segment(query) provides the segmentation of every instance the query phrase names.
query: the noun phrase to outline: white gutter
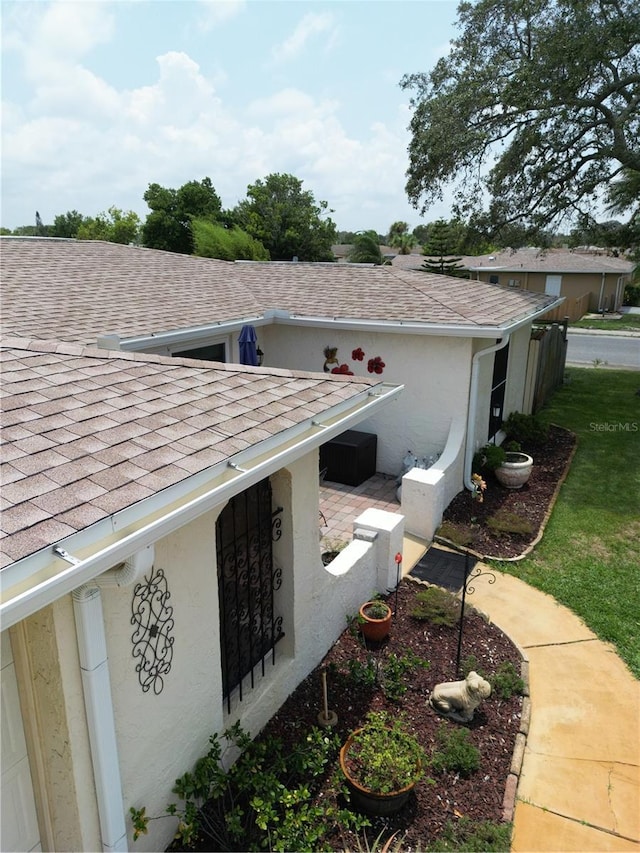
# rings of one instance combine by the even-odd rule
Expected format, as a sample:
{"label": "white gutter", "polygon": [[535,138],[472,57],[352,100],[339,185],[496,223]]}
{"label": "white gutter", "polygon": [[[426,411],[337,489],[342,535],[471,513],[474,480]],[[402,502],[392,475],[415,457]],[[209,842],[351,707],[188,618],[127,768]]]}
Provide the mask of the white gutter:
{"label": "white gutter", "polygon": [[405,386],[373,385],[367,393],[349,401],[350,409],[342,404],[284,433],[279,440],[273,438],[187,479],[112,516],[4,568],[0,574],[0,617],[3,628],[7,628],[129,558],[131,554],[146,547],[278,470],[369,416],[375,410],[396,398]]}
{"label": "white gutter", "polygon": [[242,326],[249,323],[257,327],[274,324],[281,324],[302,327],[332,328],[346,330],[459,337],[496,338],[516,330],[522,325],[551,310],[564,301],[564,296],[555,301],[532,312],[527,312],[506,326],[463,324],[445,324],[421,323],[411,320],[375,321],[336,316],[326,317],[293,314],[284,309],[266,309],[263,315],[231,321],[222,321],[207,325],[128,338],[121,338],[116,334],[104,334],[97,339],[98,348],[139,352],[154,348],[189,344],[241,330]]}
{"label": "white gutter", "polygon": [[505,347],[509,342],[509,335],[505,335],[496,345],[479,351],[472,357],[472,364],[467,422],[467,429],[464,465],[464,486],[472,492],[473,486],[471,479],[473,457],[475,453],[475,422],[478,405],[478,387],[480,358],[492,354]]}

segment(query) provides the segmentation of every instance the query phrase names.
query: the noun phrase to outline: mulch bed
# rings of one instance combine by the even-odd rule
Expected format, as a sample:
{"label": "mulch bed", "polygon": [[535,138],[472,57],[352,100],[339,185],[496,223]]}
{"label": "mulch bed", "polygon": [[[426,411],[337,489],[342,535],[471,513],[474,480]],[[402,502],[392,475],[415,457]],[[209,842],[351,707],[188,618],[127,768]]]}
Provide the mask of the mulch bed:
{"label": "mulch bed", "polygon": [[[502,559],[512,559],[522,556],[537,538],[547,518],[558,485],[565,474],[576,448],[576,437],[574,433],[553,424],[550,428],[548,441],[542,446],[521,448],[533,457],[534,463],[529,481],[520,490],[507,490],[490,474],[485,476],[487,486],[482,503],[471,500],[470,493],[466,490],[459,493],[444,512],[443,519],[442,536],[459,544],[465,544],[481,556]],[[487,520],[500,510],[514,513],[529,522],[532,531],[528,534],[506,533],[497,536],[487,525]]]}
{"label": "mulch bed", "polygon": [[[401,582],[397,592],[386,598],[394,610],[391,636],[379,649],[367,650],[359,638],[347,628],[319,667],[304,680],[266,727],[265,731],[287,740],[317,723],[317,716],[321,708],[321,671],[328,667],[329,708],[338,714],[337,730],[342,741],[361,724],[368,710],[386,710],[394,716],[403,715],[409,729],[417,736],[429,756],[434,751],[438,728],[461,726],[436,714],[427,703],[429,693],[438,682],[456,680],[455,667],[459,632],[458,627],[437,627],[410,616],[416,591],[425,586],[407,578]],[[515,695],[505,701],[493,696],[482,704],[467,728],[472,742],[480,751],[480,768],[467,779],[452,771],[434,776],[435,784],[428,783],[429,771],[418,784],[408,803],[395,817],[372,818],[373,826],[366,832],[371,842],[382,829],[386,834],[401,833],[403,850],[422,849],[440,833],[449,819],[457,823],[462,816],[477,821],[502,819],[504,793],[521,716],[522,696]],[[370,654],[381,664],[391,654],[401,657],[410,651],[429,661],[429,668],[415,670],[411,675],[407,693],[398,702],[387,699],[382,690],[357,687],[346,677],[349,660],[355,659],[364,664]],[[502,662],[511,662],[520,675],[521,659],[519,652],[505,634],[472,611],[464,619],[461,652],[461,664],[471,655],[475,656],[478,668],[487,675],[493,673]],[[358,841],[352,834],[336,831],[330,842],[334,850],[358,850]],[[328,784],[322,789],[322,799],[339,803],[332,785]]]}
{"label": "mulch bed", "polygon": [[[378,648],[365,648],[359,636],[347,628],[319,665],[291,695],[263,730],[290,745],[317,724],[322,698],[321,672],[328,671],[329,706],[339,717],[334,729],[343,743],[350,732],[362,725],[368,710],[388,710],[394,717],[402,713],[408,729],[418,737],[428,756],[433,753],[439,729],[461,726],[436,714],[427,703],[429,693],[438,682],[457,680],[456,665],[460,627],[438,627],[410,616],[415,595],[424,585],[407,577],[387,599],[394,611],[391,636]],[[480,767],[468,779],[455,772],[427,773],[417,786],[408,802],[396,816],[373,819],[366,840],[334,826],[324,840],[334,851],[365,850],[382,831],[384,839],[397,832],[402,850],[424,849],[442,834],[448,821],[502,821],[504,795],[521,718],[523,697],[515,694],[506,700],[492,694],[476,712],[473,721],[465,726],[480,754]],[[548,516],[557,488],[569,466],[576,444],[574,434],[553,425],[546,446],[524,450],[534,456],[534,468],[529,482],[520,490],[510,492],[489,476],[483,504],[471,500],[468,492],[459,493],[443,516],[460,533],[471,536],[471,546],[479,555],[510,559],[521,556],[538,537]],[[472,610],[464,617],[460,659],[463,666],[469,657],[476,659],[474,668],[489,677],[503,663],[511,663],[520,674],[522,658],[516,646],[498,629]],[[380,667],[391,653],[401,657],[410,651],[429,661],[429,668],[412,671],[406,694],[396,701],[387,698],[380,687],[355,686],[347,675],[350,659],[365,664],[371,654]],[[486,526],[486,520],[502,508],[528,518],[532,528],[531,535],[494,535]],[[333,779],[337,761],[320,785],[316,797],[321,801],[344,805]],[[212,850],[205,842],[193,849]]]}

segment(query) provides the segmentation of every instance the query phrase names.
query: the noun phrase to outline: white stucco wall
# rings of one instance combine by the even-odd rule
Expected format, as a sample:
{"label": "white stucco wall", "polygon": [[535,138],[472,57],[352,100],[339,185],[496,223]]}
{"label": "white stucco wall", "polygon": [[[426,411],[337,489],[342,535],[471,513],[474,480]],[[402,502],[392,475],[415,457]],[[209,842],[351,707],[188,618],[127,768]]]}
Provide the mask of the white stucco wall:
{"label": "white stucco wall", "polygon": [[[338,360],[349,364],[355,375],[368,377],[367,362],[370,357],[380,356],[387,366],[380,378],[393,384],[404,384],[405,389],[400,397],[374,417],[362,422],[356,429],[378,435],[377,471],[395,476],[400,473],[403,459],[409,449],[419,457],[428,456],[444,449],[454,414],[466,411],[469,389],[471,342],[468,338],[452,338],[394,333],[332,331],[275,324],[270,329],[265,343],[266,365],[322,372],[324,360],[323,350],[327,345],[338,347]],[[355,363],[351,356],[352,351],[359,347],[366,353],[364,361]]]}
{"label": "white stucco wall", "polygon": [[150,822],[148,834],[133,842],[128,808],[145,806],[148,816],[164,815],[167,804],[178,800],[170,791],[176,778],[192,769],[197,759],[208,751],[208,738],[239,719],[244,729],[255,736],[304,677],[316,666],[346,625],[346,617],[386,581],[393,558],[392,549],[401,550],[403,523],[401,515],[382,513],[382,517],[366,517],[363,523],[372,532],[371,541],[354,541],[330,567],[324,567],[320,559],[318,509],[318,453],[316,449],[272,477],[273,508],[281,506],[281,537],[274,544],[274,563],[282,572],[282,585],[276,596],[285,636],[277,645],[275,665],[267,658],[264,677],[256,666],[254,688],[245,678],[243,700],[233,693],[230,714],[222,697],[215,525],[221,506],[155,544],[154,568],[165,571],[170,597],[166,603],[173,608],[173,659],[161,693],[143,692],[136,672],[132,641],[131,609],[134,587],[105,587],[101,590],[123,798],[130,849],[142,851],[162,850],[168,844],[176,827],[174,817]]}

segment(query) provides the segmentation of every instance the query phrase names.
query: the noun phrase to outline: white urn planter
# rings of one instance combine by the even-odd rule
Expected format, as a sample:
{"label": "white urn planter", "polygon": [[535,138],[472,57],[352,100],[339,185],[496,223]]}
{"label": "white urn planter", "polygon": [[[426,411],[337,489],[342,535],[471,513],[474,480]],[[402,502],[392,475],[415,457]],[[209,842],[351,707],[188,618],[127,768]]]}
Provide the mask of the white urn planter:
{"label": "white urn planter", "polygon": [[533,464],[533,458],[528,454],[518,451],[511,451],[506,453],[505,461],[495,469],[495,473],[496,477],[501,484],[507,488],[512,489],[520,489],[529,479]]}

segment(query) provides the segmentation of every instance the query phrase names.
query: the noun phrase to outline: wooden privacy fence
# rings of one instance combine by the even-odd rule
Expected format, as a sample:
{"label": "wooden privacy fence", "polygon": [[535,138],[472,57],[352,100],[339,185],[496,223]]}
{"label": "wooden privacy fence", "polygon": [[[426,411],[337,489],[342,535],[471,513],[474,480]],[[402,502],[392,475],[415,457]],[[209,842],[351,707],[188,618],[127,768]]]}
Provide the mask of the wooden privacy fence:
{"label": "wooden privacy fence", "polygon": [[564,302],[552,310],[541,316],[540,322],[545,323],[562,323],[566,318],[571,323],[578,322],[589,310],[590,296],[590,292],[587,292],[579,297],[566,297]]}
{"label": "wooden privacy fence", "polygon": [[529,414],[536,413],[543,405],[553,391],[563,383],[566,359],[567,345],[567,332],[568,318],[565,317],[562,323],[553,323],[549,325],[533,327],[529,347],[523,411]]}

